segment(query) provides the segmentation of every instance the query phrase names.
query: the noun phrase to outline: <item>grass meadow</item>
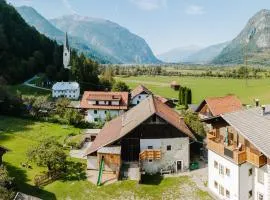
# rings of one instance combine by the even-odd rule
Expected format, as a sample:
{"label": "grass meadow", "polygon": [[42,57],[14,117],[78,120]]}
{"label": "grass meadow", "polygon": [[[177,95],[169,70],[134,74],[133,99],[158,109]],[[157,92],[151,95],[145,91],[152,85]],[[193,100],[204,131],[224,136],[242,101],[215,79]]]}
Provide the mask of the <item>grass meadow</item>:
{"label": "grass meadow", "polygon": [[130,77],[118,77],[115,79],[120,80],[125,82],[132,88],[136,87],[138,84],[142,84],[152,91],[153,93],[169,98],[178,98],[178,92],[171,89],[170,84],[174,79],[182,86],[188,87],[192,89],[193,99],[193,103],[197,104],[201,102],[204,98],[208,97],[221,96],[229,94],[235,94],[241,99],[243,103],[248,104],[254,104],[254,99],[258,98],[264,104],[270,103],[270,79],[249,79],[246,85],[246,80],[242,79],[234,79],[216,78],[184,77],[179,77],[157,76],[138,76],[136,77],[132,76]]}
{"label": "grass meadow", "polygon": [[25,119],[4,116],[0,116],[0,145],[7,147],[11,151],[4,155],[4,163],[7,168],[10,175],[15,178],[17,189],[22,192],[38,197],[45,200],[52,200],[57,199],[64,200],[68,199],[73,200],[86,200],[93,199],[97,200],[112,199],[172,199],[178,199],[185,198],[203,200],[211,199],[207,193],[201,190],[191,181],[189,177],[177,177],[165,178],[155,177],[147,179],[144,184],[139,184],[135,181],[120,181],[114,184],[98,187],[87,180],[85,169],[86,160],[68,158],[69,163],[68,166],[67,174],[60,179],[42,188],[38,188],[34,186],[33,179],[36,175],[46,171],[46,168],[40,167],[31,162],[32,169],[28,169],[21,166],[21,163],[27,162],[26,154],[28,149],[38,143],[42,138],[54,136],[61,144],[70,133],[80,133],[79,129],[68,126],[68,127],[56,124],[43,122],[37,122]]}

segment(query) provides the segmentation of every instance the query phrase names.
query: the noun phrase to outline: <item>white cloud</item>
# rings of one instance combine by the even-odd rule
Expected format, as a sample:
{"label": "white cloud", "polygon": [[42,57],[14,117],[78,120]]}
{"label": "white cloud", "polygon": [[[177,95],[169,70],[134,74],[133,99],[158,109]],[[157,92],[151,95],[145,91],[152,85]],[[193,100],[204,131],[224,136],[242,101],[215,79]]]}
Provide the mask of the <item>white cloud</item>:
{"label": "white cloud", "polygon": [[77,13],[71,5],[68,0],[62,0],[63,3],[66,8],[73,14],[77,14]]}
{"label": "white cloud", "polygon": [[187,7],[185,12],[187,13],[185,14],[194,15],[201,15],[205,13],[205,11],[204,7],[196,5],[189,5],[191,6]]}
{"label": "white cloud", "polygon": [[150,11],[159,9],[163,7],[166,7],[167,5],[167,0],[130,0],[130,2],[131,2],[137,6],[139,8],[143,10],[147,10]]}

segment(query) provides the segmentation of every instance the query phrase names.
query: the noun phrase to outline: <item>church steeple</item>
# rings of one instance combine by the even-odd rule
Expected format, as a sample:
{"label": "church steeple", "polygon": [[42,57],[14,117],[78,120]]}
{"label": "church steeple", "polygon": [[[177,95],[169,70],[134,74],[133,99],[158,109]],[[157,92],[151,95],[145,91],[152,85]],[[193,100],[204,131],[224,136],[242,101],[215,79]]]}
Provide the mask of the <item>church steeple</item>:
{"label": "church steeple", "polygon": [[69,50],[69,46],[68,35],[66,31],[65,40],[64,46]]}
{"label": "church steeple", "polygon": [[68,35],[66,31],[64,44],[63,51],[63,64],[65,69],[69,69],[71,68],[70,63],[70,54],[71,54],[69,45],[68,36]]}

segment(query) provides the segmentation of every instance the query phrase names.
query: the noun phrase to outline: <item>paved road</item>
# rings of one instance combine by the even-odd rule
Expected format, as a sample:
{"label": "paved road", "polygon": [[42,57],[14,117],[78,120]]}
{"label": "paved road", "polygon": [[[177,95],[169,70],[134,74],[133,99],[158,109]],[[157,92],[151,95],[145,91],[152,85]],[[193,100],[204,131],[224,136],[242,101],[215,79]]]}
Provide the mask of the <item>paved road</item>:
{"label": "paved road", "polygon": [[37,86],[33,84],[30,84],[30,82],[34,80],[39,78],[36,74],[35,76],[29,79],[22,84],[30,87],[44,90],[51,91],[51,89],[46,88]]}

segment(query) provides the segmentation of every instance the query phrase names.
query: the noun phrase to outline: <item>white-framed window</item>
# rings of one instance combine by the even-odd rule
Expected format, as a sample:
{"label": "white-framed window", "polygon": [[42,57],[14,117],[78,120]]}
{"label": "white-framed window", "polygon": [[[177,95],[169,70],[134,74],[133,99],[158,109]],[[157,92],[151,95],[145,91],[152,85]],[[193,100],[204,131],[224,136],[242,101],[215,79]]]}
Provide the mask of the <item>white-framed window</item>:
{"label": "white-framed window", "polygon": [[248,198],[252,198],[253,195],[253,191],[251,189],[248,193]]}
{"label": "white-framed window", "polygon": [[214,185],[215,189],[218,189],[218,185],[217,181],[214,181]]}
{"label": "white-framed window", "polygon": [[220,164],[219,165],[219,173],[220,175],[224,175],[224,166]]}
{"label": "white-framed window", "polygon": [[224,196],[224,187],[221,185],[219,185],[219,194],[223,196]]}
{"label": "white-framed window", "polygon": [[218,169],[218,162],[216,161],[214,161],[214,168]]}
{"label": "white-framed window", "polygon": [[253,170],[254,169],[250,168],[248,174],[249,172],[249,176],[252,176],[253,172]]}
{"label": "white-framed window", "polygon": [[264,195],[258,192],[258,200],[264,200]]}
{"label": "white-framed window", "polygon": [[147,149],[153,149],[153,146],[148,146]]}
{"label": "white-framed window", "polygon": [[167,151],[171,151],[171,145],[167,145]]}
{"label": "white-framed window", "polygon": [[148,162],[150,163],[154,160],[151,159],[149,159]]}
{"label": "white-framed window", "polygon": [[257,180],[260,184],[264,184],[264,171],[259,169],[257,171]]}
{"label": "white-framed window", "polygon": [[228,168],[225,169],[226,176],[230,177],[230,169]]}
{"label": "white-framed window", "polygon": [[230,198],[230,191],[226,190],[226,197],[229,198]]}

